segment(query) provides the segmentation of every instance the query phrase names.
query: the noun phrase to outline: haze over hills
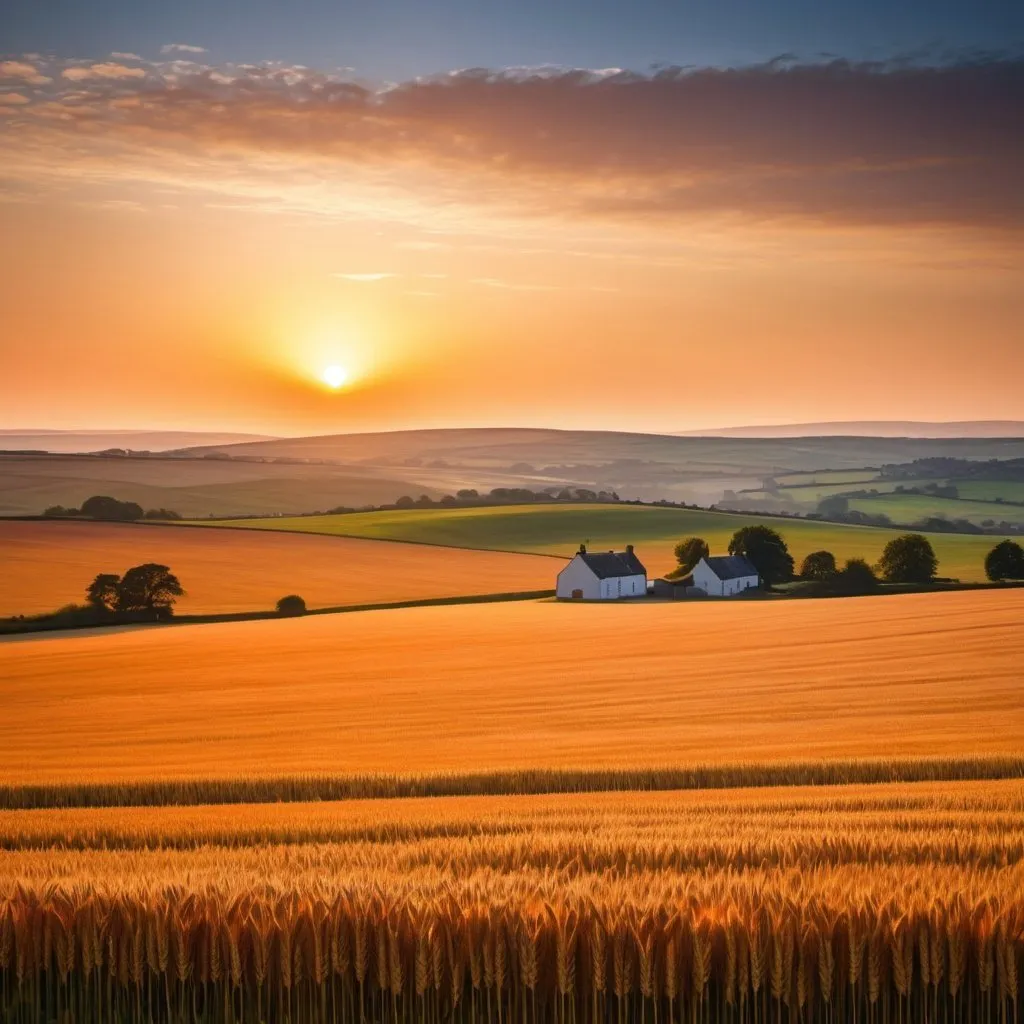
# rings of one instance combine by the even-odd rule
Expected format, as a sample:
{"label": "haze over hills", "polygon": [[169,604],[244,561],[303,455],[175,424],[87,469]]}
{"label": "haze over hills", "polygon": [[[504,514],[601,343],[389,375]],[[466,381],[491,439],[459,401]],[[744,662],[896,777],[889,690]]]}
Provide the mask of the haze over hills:
{"label": "haze over hills", "polygon": [[839,436],[929,438],[1007,438],[1024,437],[1024,421],[1008,420],[933,422],[907,421],[842,421],[730,427],[674,432],[675,436],[694,437],[736,437],[759,438]]}
{"label": "haze over hills", "polygon": [[[977,460],[1024,458],[1024,437],[967,437],[933,438],[828,435],[815,437],[703,437],[599,431],[510,428],[457,428],[261,439],[228,435],[227,439],[146,455],[0,455],[0,515],[37,514],[50,505],[76,507],[91,494],[108,494],[152,508],[169,508],[187,516],[287,514],[391,503],[401,495],[439,497],[466,488],[524,487],[535,491],[563,487],[613,491],[625,499],[667,500],[705,505],[722,502],[725,493],[760,488],[766,478],[796,472],[873,468],[937,456]],[[159,443],[161,432],[135,433],[96,432],[100,450],[131,448],[140,442]],[[38,440],[64,439],[67,435],[38,433]],[[0,434],[0,448],[24,447],[7,441]],[[215,435],[187,435],[188,442]]]}
{"label": "haze over hills", "polygon": [[219,431],[163,430],[101,430],[0,429],[0,449],[11,451],[43,451],[57,453],[87,453],[117,448],[135,451],[166,451],[191,446],[225,444],[272,439],[272,435],[265,435]]}

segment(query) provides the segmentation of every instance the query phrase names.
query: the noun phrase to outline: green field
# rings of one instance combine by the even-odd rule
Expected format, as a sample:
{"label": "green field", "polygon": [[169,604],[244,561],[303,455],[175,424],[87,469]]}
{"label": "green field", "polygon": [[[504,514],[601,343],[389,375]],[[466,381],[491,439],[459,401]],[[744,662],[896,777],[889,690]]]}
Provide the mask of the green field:
{"label": "green field", "polygon": [[786,474],[773,477],[781,488],[800,487],[806,485],[819,485],[828,488],[834,485],[846,485],[848,490],[852,485],[860,484],[877,479],[878,473],[871,468],[861,470],[828,470],[811,473],[804,473]]}
{"label": "green field", "polygon": [[[900,531],[809,521],[658,507],[625,505],[526,505],[460,509],[418,509],[341,515],[225,521],[217,524],[222,527],[272,529],[468,547],[570,555],[582,541],[597,550],[635,544],[652,577],[673,569],[672,547],[678,539],[691,534],[704,537],[715,553],[724,553],[731,535],[743,525],[764,523],[782,532],[798,562],[812,550],[829,549],[840,559],[855,557],[877,560],[887,542]],[[930,537],[940,560],[940,574],[970,581],[984,580],[983,558],[999,538],[984,536],[935,534]]]}
{"label": "green field", "polygon": [[941,517],[949,520],[964,519],[978,525],[988,521],[996,523],[1008,522],[1017,525],[1024,524],[1024,505],[1011,505],[972,500],[944,498],[923,494],[900,494],[895,493],[869,498],[851,498],[849,503],[851,509],[873,515],[884,514],[896,523],[912,523],[930,517]]}
{"label": "green field", "polygon": [[955,480],[951,482],[957,486],[960,497],[978,501],[995,501],[1000,498],[1008,502],[1024,502],[1024,481]]}

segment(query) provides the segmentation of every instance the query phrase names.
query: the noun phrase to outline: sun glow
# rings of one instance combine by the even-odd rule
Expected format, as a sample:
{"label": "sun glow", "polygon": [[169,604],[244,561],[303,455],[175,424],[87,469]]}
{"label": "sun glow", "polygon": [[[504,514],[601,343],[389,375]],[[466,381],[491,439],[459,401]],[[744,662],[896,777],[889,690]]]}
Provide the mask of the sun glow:
{"label": "sun glow", "polygon": [[326,385],[333,389],[338,389],[348,382],[350,374],[344,367],[335,364],[325,367],[321,374],[321,378]]}

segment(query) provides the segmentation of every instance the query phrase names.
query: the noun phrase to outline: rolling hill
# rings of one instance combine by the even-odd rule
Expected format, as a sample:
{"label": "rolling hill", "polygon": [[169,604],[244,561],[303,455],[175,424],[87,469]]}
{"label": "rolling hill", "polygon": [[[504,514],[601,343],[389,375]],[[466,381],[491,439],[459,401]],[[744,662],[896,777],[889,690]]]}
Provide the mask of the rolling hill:
{"label": "rolling hill", "polygon": [[132,565],[153,561],[170,566],[187,590],[177,609],[187,615],[271,610],[282,595],[298,593],[310,608],[393,602],[551,589],[561,562],[547,557],[466,550],[457,551],[419,545],[286,533],[198,530],[146,524],[57,521],[0,521],[0,616],[42,614],[69,603],[83,601],[86,585],[100,572],[122,573]]}
{"label": "rolling hill", "polygon": [[[685,536],[696,535],[706,539],[714,552],[724,552],[733,533],[742,526],[763,523],[782,532],[798,564],[807,553],[825,548],[841,559],[859,556],[875,562],[889,539],[904,531],[888,530],[788,518],[782,519],[697,510],[628,505],[537,504],[459,509],[416,509],[323,516],[230,521],[217,524],[223,527],[273,529],[490,549],[569,555],[583,542],[595,549],[620,548],[626,543],[634,543],[651,576],[660,575],[674,567],[673,545]],[[983,561],[997,537],[933,533],[930,538],[940,559],[939,574],[969,581],[984,580]]]}

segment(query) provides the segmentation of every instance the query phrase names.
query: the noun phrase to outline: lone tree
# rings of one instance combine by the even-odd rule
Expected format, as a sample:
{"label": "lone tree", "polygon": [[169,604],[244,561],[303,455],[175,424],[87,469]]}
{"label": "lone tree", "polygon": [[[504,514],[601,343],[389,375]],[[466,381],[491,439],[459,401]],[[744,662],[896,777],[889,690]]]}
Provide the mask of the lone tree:
{"label": "lone tree", "polygon": [[701,558],[707,557],[710,552],[709,546],[704,539],[697,537],[686,537],[675,545],[674,552],[678,565],[678,572],[683,575],[689,572],[700,562]]}
{"label": "lone tree", "polygon": [[879,581],[873,569],[864,559],[856,558],[847,561],[843,569],[838,573],[836,581],[842,591],[849,594],[867,594],[877,589]]}
{"label": "lone tree", "polygon": [[307,610],[306,604],[303,598],[298,595],[293,594],[282,597],[276,602],[276,610],[279,615],[286,616],[299,616],[305,614]]}
{"label": "lone tree", "polygon": [[837,566],[835,557],[831,552],[823,550],[808,554],[802,563],[800,575],[803,579],[821,581],[833,579],[837,574]]}
{"label": "lone tree", "polygon": [[920,534],[907,534],[893,539],[886,545],[879,563],[879,570],[886,581],[896,583],[926,583],[934,578],[938,565],[938,561],[931,544],[926,537]]}
{"label": "lone tree", "polygon": [[173,613],[173,606],[177,598],[185,594],[179,580],[167,566],[154,563],[146,563],[129,569],[121,579],[117,589],[117,612],[122,613],[146,615],[157,619],[170,617]]}
{"label": "lone tree", "polygon": [[988,579],[992,581],[1011,580],[1024,580],[1024,549],[1016,542],[1009,540],[1004,540],[996,545],[987,555],[985,561],[985,569]]}
{"label": "lone tree", "polygon": [[118,590],[121,580],[116,574],[98,574],[86,589],[86,596],[89,605],[105,614],[111,614],[118,610]]}
{"label": "lone tree", "polygon": [[743,555],[753,564],[762,580],[769,585],[788,581],[792,578],[794,570],[794,561],[782,536],[771,528],[761,525],[743,527],[733,535],[728,548],[729,553],[733,555]]}

